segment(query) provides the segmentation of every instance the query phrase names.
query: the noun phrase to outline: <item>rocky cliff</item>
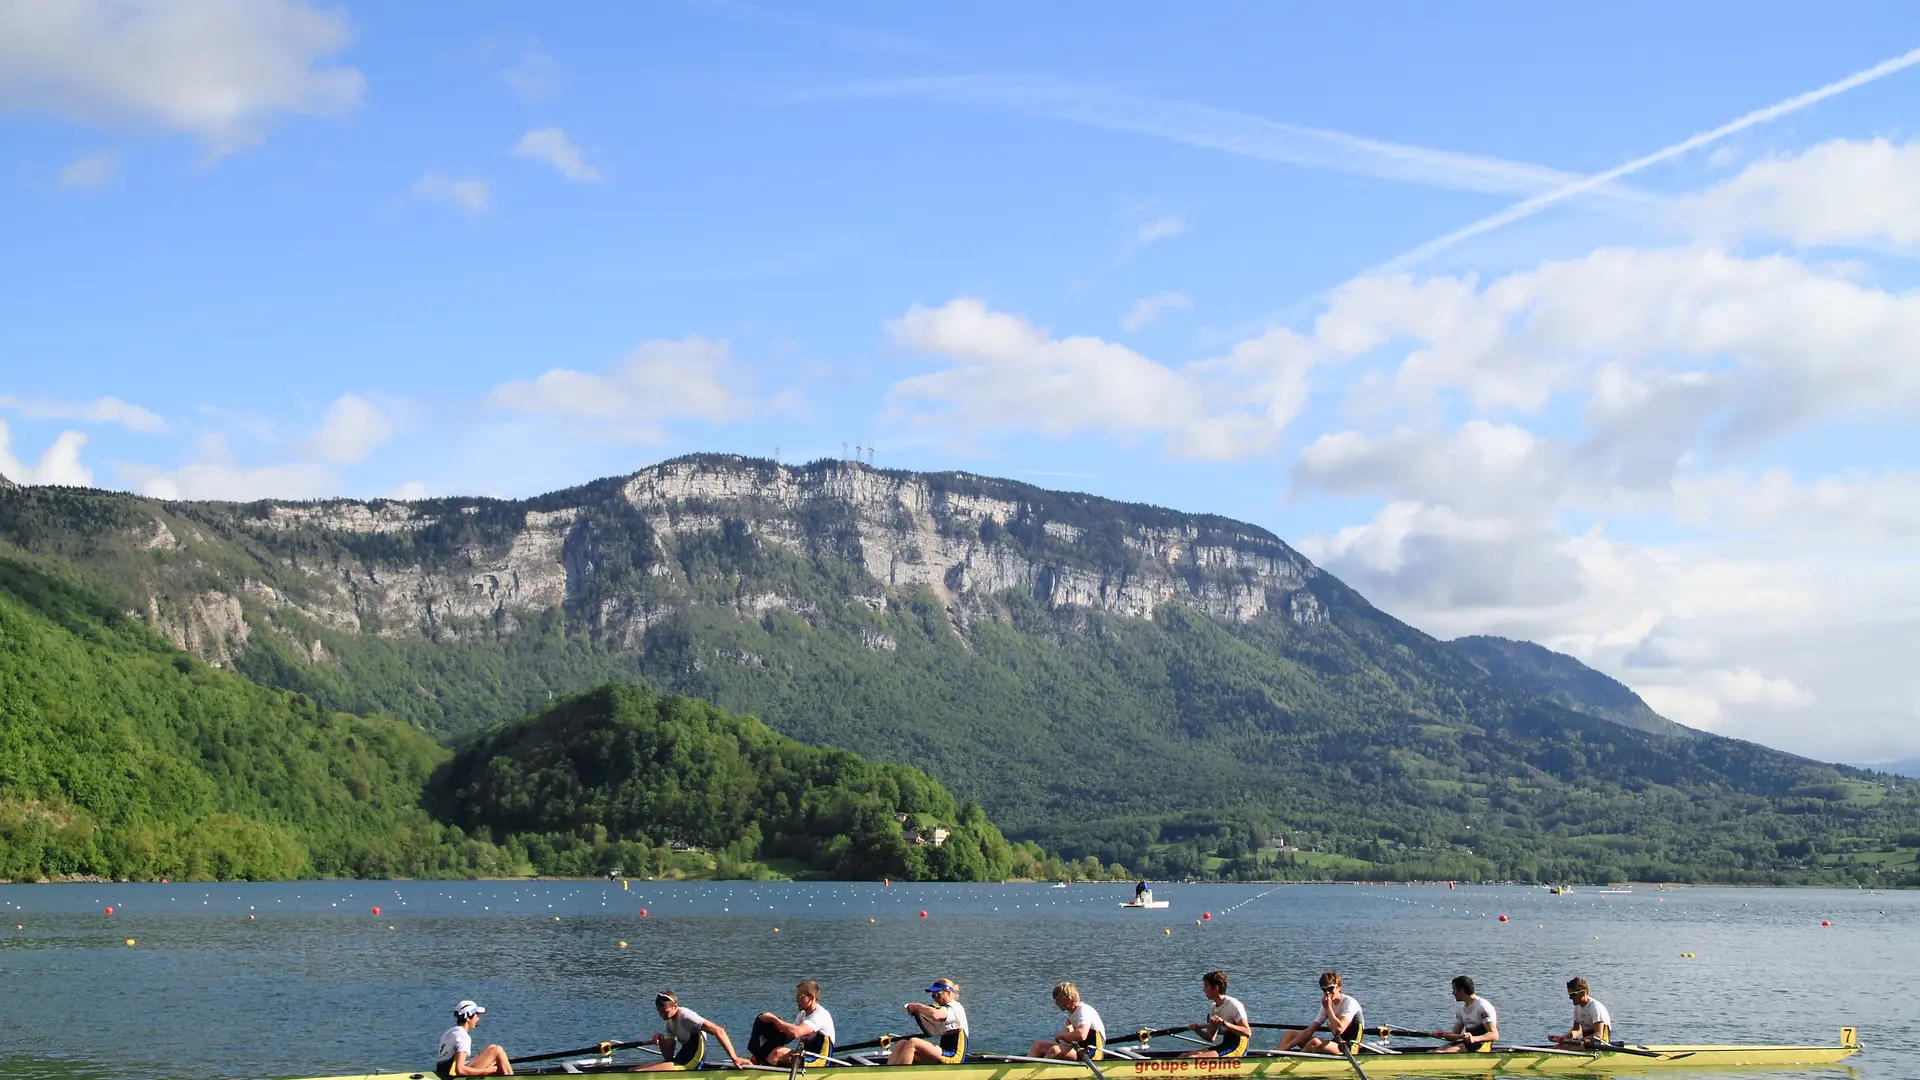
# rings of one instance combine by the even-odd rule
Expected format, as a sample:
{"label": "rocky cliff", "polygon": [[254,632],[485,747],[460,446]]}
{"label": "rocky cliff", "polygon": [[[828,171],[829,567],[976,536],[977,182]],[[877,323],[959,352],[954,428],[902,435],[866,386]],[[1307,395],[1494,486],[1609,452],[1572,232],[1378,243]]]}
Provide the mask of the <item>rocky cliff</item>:
{"label": "rocky cliff", "polygon": [[[1166,604],[1181,604],[1220,620],[1245,621],[1272,610],[1305,627],[1326,618],[1309,585],[1318,570],[1265,530],[1217,518],[1174,513],[962,474],[913,474],[836,461],[793,467],[739,458],[709,456],[670,461],[628,477],[521,502],[483,501],[260,503],[217,514],[204,507],[166,506],[135,527],[133,539],[145,550],[176,551],[181,546],[166,516],[180,511],[271,553],[288,573],[242,576],[184,594],[162,575],[149,575],[143,613],[180,647],[229,666],[249,638],[241,611],[296,614],[331,630],[436,639],[512,634],[532,616],[564,608],[588,620],[601,640],[617,648],[641,648],[648,630],[703,589],[684,553],[712,541],[767,545],[806,560],[836,560],[859,572],[863,601],[879,611],[892,598],[921,589],[937,599],[956,627],[993,611],[1007,594],[1029,597],[1050,608],[1074,608],[1145,619]],[[774,589],[724,597],[746,618],[774,609],[805,610],[808,600]],[[609,534],[617,536],[622,566],[603,560]],[[626,588],[637,562],[646,580]]]}

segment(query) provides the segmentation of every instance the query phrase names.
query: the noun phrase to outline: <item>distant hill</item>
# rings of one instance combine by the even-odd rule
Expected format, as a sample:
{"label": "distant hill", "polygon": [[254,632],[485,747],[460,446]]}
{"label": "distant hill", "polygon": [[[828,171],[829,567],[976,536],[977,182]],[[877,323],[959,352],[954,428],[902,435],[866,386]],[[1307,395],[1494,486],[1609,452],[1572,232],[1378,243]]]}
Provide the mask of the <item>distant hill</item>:
{"label": "distant hill", "polygon": [[215,663],[341,711],[388,714],[451,740],[612,680],[708,700],[802,742],[923,769],[960,799],[978,802],[1007,833],[1066,855],[1159,876],[1895,882],[1909,861],[1896,842],[1920,835],[1920,787],[1707,734],[1641,730],[1584,713],[1488,672],[1464,654],[1390,617],[1267,531],[1251,525],[963,473],[911,473],[830,460],[802,466],[703,454],[525,500],[165,502],[100,491],[27,487],[0,492],[0,553],[76,576],[166,637]]}
{"label": "distant hill", "polygon": [[1891,761],[1872,763],[1856,763],[1859,768],[1888,773],[1899,776],[1911,778],[1920,778],[1920,759],[1902,759]]}
{"label": "distant hill", "polygon": [[1545,698],[1571,710],[1654,734],[1692,736],[1702,733],[1656,714],[1633,690],[1567,654],[1556,652],[1534,643],[1495,636],[1478,635],[1453,639],[1447,645],[1499,680]]}
{"label": "distant hill", "polygon": [[[781,858],[838,879],[1001,880],[1014,873],[1014,850],[974,803],[961,807],[936,780],[903,765],[874,765],[850,753],[807,746],[776,733],[752,718],[737,716],[693,698],[657,698],[642,687],[610,685],[557,701],[536,715],[505,723],[464,741],[433,785],[429,800],[451,823],[530,850],[533,860],[549,872],[600,873],[623,867],[631,874],[663,869],[671,844],[693,845],[720,853],[722,876],[742,875],[756,859]],[[906,836],[901,823],[925,819],[929,826]]]}

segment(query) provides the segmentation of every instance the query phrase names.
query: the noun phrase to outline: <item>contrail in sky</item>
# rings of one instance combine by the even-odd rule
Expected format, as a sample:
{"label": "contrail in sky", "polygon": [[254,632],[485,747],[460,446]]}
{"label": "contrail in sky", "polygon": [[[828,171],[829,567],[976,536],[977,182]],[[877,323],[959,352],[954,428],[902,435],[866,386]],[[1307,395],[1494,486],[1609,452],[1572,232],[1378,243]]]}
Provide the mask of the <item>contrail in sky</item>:
{"label": "contrail in sky", "polygon": [[[1583,178],[1579,174],[1526,162],[1394,142],[1278,121],[1184,101],[1130,95],[1061,80],[984,72],[970,75],[895,79],[797,94],[793,100],[912,97],[964,105],[998,107],[1118,131],[1140,134],[1236,155],[1441,188],[1509,195],[1536,195],[1559,190]],[[1631,202],[1657,201],[1641,193],[1608,188],[1595,194]]]}
{"label": "contrail in sky", "polygon": [[1850,90],[1920,64],[1920,47],[1904,54],[1821,87],[1746,114],[1727,123],[1615,167],[1530,198],[1410,250],[1358,276],[1402,271],[1461,241],[1523,219],[1559,203],[1747,129],[1790,114]]}

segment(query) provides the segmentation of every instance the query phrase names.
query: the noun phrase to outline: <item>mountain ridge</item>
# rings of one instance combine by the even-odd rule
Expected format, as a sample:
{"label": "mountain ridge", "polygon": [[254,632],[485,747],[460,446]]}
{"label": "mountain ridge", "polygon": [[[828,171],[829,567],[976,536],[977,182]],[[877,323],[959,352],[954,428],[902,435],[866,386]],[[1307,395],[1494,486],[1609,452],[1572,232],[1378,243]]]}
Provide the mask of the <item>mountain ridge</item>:
{"label": "mountain ridge", "polygon": [[524,500],[167,503],[104,492],[24,487],[0,496],[0,544],[24,556],[82,568],[132,613],[213,661],[351,712],[385,712],[446,736],[533,711],[548,697],[619,679],[710,700],[804,741],[925,768],[1008,830],[1065,853],[1162,873],[1263,871],[1408,877],[1682,875],[1746,881],[1853,872],[1830,864],[1845,836],[1890,833],[1913,807],[1910,788],[1733,740],[1639,732],[1497,680],[1458,650],[1390,617],[1266,530],[1237,522],[962,473],[913,473],[829,460],[796,467],[728,455],[696,455]]}

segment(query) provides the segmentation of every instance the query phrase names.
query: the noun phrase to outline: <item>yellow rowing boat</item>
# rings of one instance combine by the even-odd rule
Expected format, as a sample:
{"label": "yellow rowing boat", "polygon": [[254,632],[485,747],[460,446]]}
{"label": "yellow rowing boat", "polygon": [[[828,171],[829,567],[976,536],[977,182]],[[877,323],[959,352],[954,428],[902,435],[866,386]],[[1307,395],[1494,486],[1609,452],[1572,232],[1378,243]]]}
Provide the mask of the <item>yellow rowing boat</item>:
{"label": "yellow rowing boat", "polygon": [[[1488,1052],[1450,1054],[1372,1044],[1356,1057],[1369,1080],[1391,1077],[1617,1073],[1675,1069],[1719,1070],[1833,1065],[1860,1051],[1854,1028],[1842,1028],[1838,1045],[1651,1045],[1581,1052],[1507,1045]],[[1094,1068],[1106,1080],[1259,1080],[1263,1078],[1353,1078],[1355,1070],[1343,1056],[1255,1051],[1242,1058],[1108,1057],[1090,1065],[1074,1062],[987,1056],[955,1064],[900,1066],[873,1065],[815,1066],[806,1072],[839,1074],[870,1071],[901,1080],[1094,1080]],[[524,1071],[519,1075],[544,1075],[625,1070],[606,1056],[582,1058]],[[770,1080],[769,1073],[788,1073],[788,1069],[699,1069],[709,1080]],[[436,1080],[431,1071],[316,1078],[312,1080]]]}

